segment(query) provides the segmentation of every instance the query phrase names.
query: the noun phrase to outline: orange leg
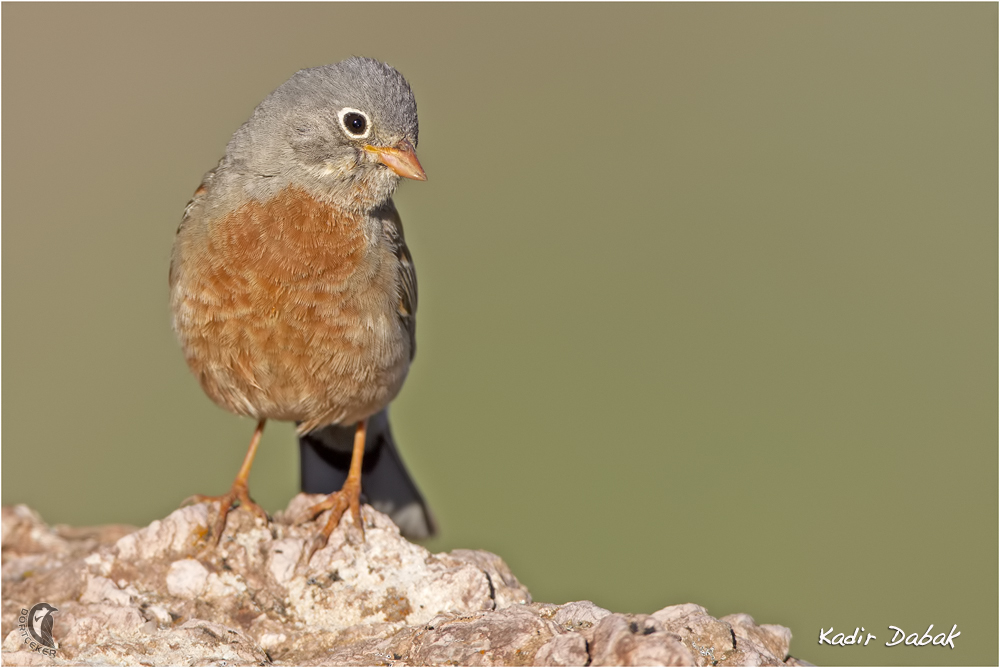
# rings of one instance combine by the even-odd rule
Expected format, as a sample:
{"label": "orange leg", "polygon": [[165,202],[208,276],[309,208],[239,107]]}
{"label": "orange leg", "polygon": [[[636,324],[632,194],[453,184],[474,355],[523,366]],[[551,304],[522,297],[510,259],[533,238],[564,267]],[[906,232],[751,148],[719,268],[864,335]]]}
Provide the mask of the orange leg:
{"label": "orange leg", "polygon": [[340,490],[331,494],[323,501],[313,506],[310,510],[312,517],[328,509],[333,511],[320,535],[316,539],[312,552],[324,547],[332,533],[338,525],[345,511],[349,508],[353,517],[355,526],[361,531],[362,541],[364,537],[364,529],[360,509],[361,475],[366,436],[367,420],[362,420],[357,424],[353,448],[351,464],[347,478]]}
{"label": "orange leg", "polygon": [[253,461],[261,439],[266,419],[261,419],[257,425],[241,467],[228,493],[220,496],[214,496],[196,495],[190,499],[194,502],[220,502],[219,514],[213,529],[214,543],[218,543],[225,528],[226,520],[231,509],[236,505],[246,509],[267,522],[268,517],[265,511],[250,499],[248,491],[248,480]]}

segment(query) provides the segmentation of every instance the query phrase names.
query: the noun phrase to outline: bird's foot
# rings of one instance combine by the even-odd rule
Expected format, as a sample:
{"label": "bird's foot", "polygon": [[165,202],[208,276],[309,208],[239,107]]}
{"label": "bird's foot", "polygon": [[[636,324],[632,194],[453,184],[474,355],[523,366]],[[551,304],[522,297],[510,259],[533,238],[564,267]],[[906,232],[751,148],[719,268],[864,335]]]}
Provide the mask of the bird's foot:
{"label": "bird's foot", "polygon": [[225,528],[227,518],[230,511],[237,506],[247,510],[267,523],[269,518],[266,512],[250,498],[247,485],[236,482],[226,494],[218,496],[195,495],[186,499],[183,505],[205,502],[219,504],[219,511],[213,529],[213,542],[217,545]]}
{"label": "bird's foot", "polygon": [[364,539],[364,528],[361,514],[360,499],[361,485],[348,479],[341,490],[328,495],[326,499],[310,508],[308,514],[310,518],[314,518],[321,513],[327,510],[332,511],[323,529],[315,538],[307,555],[307,562],[314,553],[326,546],[330,536],[339,524],[345,512],[349,509],[355,525],[360,532],[362,543]]}

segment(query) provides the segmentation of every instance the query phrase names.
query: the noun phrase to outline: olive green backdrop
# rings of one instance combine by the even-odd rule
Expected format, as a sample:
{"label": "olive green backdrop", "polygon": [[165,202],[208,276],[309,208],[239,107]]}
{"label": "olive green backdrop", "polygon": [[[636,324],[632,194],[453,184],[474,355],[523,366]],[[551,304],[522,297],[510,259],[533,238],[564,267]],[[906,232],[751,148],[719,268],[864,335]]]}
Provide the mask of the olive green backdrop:
{"label": "olive green backdrop", "polygon": [[[443,527],[430,549],[483,548],[500,553],[540,601],[590,599],[613,610],[643,612],[693,600],[719,616],[740,611],[794,630],[793,655],[821,664],[996,664],[998,660],[997,331],[998,168],[997,4],[302,5],[2,5],[3,503],[29,502],[51,523],[149,523],[193,493],[223,493],[239,465],[254,424],[213,406],[190,375],[170,331],[166,274],[173,235],[187,200],[256,103],[298,69],[361,54],[389,61],[410,79],[421,111],[419,155],[430,180],[403,183],[396,194],[420,277],[419,355],[392,413],[397,440]],[[271,424],[252,476],[251,491],[268,510],[280,509],[297,490],[297,450],[290,425]],[[885,647],[890,623],[911,632],[960,628],[956,649]],[[879,639],[863,649],[819,647],[819,629],[864,627]]]}

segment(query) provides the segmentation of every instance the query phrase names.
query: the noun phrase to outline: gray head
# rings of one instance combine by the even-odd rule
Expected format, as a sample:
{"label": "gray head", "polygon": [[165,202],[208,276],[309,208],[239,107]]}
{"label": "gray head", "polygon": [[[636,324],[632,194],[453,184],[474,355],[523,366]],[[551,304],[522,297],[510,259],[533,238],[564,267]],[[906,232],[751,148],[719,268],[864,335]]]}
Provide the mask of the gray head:
{"label": "gray head", "polygon": [[414,152],[418,137],[418,125],[415,99],[406,80],[393,68],[374,59],[355,57],[338,63],[299,71],[262,101],[247,122],[233,135],[226,152],[230,168],[253,181],[257,178],[267,180],[259,186],[267,190],[291,184],[308,189],[311,193],[352,209],[367,210],[389,199],[401,176],[421,180],[426,178]]}

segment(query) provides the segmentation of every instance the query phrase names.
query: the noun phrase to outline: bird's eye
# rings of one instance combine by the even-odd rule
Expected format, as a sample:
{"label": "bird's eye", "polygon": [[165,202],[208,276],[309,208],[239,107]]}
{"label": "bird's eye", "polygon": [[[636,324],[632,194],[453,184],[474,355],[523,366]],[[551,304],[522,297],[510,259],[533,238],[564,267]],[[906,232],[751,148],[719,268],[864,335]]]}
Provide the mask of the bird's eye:
{"label": "bird's eye", "polygon": [[364,117],[356,113],[350,113],[345,116],[344,123],[349,131],[355,134],[363,134],[367,126],[367,122]]}
{"label": "bird's eye", "polygon": [[362,112],[358,110],[348,108],[341,111],[340,120],[343,127],[349,136],[356,138],[364,138],[369,134],[371,125],[367,116]]}

